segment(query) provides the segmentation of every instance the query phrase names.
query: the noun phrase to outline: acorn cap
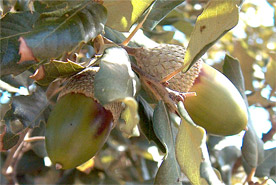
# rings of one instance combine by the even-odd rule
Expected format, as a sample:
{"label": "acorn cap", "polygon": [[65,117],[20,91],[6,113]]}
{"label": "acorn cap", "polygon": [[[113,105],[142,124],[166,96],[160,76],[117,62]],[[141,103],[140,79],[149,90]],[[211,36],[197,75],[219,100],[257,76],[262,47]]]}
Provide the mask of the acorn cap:
{"label": "acorn cap", "polygon": [[[168,44],[161,44],[157,46],[152,48],[136,48],[132,51],[136,52],[133,54],[137,62],[137,65],[145,72],[159,80],[161,80],[168,75],[181,67],[182,67],[186,50],[184,47],[178,45]],[[201,58],[185,73],[179,73],[169,80],[168,87],[179,92],[188,92],[192,86],[200,71],[203,62]]]}
{"label": "acorn cap", "polygon": [[[64,88],[60,93],[58,97],[59,100],[62,96],[63,96],[70,93],[76,93],[83,94],[86,96],[91,98],[98,103],[100,102],[94,97],[94,82],[95,76],[99,69],[98,67],[89,67],[69,78]],[[114,126],[117,124],[120,118],[120,115],[123,109],[122,103],[120,102],[112,102],[103,106],[106,110],[108,110],[112,113],[114,122]]]}

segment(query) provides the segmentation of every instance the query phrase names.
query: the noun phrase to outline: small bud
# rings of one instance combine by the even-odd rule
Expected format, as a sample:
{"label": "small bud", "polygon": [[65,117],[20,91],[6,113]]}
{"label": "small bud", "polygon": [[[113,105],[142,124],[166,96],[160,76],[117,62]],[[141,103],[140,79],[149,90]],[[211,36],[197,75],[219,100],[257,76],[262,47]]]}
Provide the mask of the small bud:
{"label": "small bud", "polygon": [[58,171],[59,170],[63,168],[63,166],[61,164],[57,163],[56,162],[55,167]]}

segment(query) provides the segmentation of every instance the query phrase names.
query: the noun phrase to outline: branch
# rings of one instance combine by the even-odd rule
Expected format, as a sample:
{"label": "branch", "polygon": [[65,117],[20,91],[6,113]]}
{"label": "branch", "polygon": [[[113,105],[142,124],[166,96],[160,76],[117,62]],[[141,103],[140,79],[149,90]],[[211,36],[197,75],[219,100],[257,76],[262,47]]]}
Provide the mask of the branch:
{"label": "branch", "polygon": [[248,182],[252,181],[253,176],[254,177],[256,170],[256,168],[252,168],[250,173],[248,175],[244,183],[243,184],[243,185],[247,184],[245,183]]}
{"label": "branch", "polygon": [[185,64],[180,68],[176,70],[164,77],[161,81],[163,83],[168,81],[172,78],[179,73],[183,71],[184,68],[188,66],[188,63]]}
{"label": "branch", "polygon": [[242,164],[242,157],[240,156],[236,161],[232,169],[232,174],[233,174],[237,173],[238,169]]}
{"label": "branch", "polygon": [[169,94],[167,90],[158,80],[151,76],[146,73],[134,64],[132,63],[131,65],[133,70],[139,74],[140,78],[148,88],[153,94],[156,98],[158,100],[164,100],[164,101],[168,106],[171,111],[178,113],[178,110],[175,103],[172,99],[170,94]]}
{"label": "branch", "polygon": [[31,142],[40,141],[44,141],[45,140],[45,136],[35,136],[33,137],[32,137],[24,139],[24,142],[29,142],[27,143]]}
{"label": "branch", "polygon": [[24,152],[22,149],[24,146],[24,141],[23,141],[26,135],[29,133],[30,129],[28,128],[27,127],[20,135],[20,137],[18,143],[11,149],[3,166],[2,170],[2,174],[6,177],[9,184],[18,184],[16,177],[16,169],[18,162],[22,156]]}
{"label": "branch", "polygon": [[264,143],[272,139],[276,132],[276,115],[271,114],[270,118],[272,127],[271,128],[266,134],[263,134],[262,139]]}

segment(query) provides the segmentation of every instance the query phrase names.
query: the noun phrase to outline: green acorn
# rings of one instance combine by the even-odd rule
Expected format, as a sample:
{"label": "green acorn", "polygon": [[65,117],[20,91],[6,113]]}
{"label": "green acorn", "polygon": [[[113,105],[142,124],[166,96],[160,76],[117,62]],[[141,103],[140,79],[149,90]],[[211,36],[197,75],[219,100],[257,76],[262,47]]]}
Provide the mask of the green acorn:
{"label": "green acorn", "polygon": [[238,133],[245,129],[248,121],[247,108],[241,95],[232,82],[221,73],[207,64],[203,63],[199,74],[190,90],[197,93],[197,96],[193,97],[186,98],[184,102],[185,107],[190,115],[194,122],[203,127],[210,133],[217,135],[233,135]]}
{"label": "green acorn", "polygon": [[[169,82],[168,87],[173,90],[180,92],[196,92],[197,96],[186,98],[184,104],[189,114],[195,123],[205,128],[208,133],[218,135],[231,135],[236,134],[245,129],[248,121],[247,109],[243,99],[239,92],[229,79],[221,73],[204,63],[200,58],[186,73],[182,72],[173,77]],[[128,52],[136,58],[137,64],[141,69],[150,75],[160,80],[182,66],[185,54],[185,48],[177,45],[161,44],[153,48],[131,48]]]}
{"label": "green acorn", "polygon": [[71,77],[63,90],[60,94],[57,102],[49,117],[46,127],[46,132],[45,136],[46,148],[49,157],[57,169],[68,169],[76,167],[93,157],[102,147],[106,141],[114,124],[118,120],[122,109],[120,103],[112,103],[104,107],[98,103],[94,96],[94,88],[93,84],[95,73],[96,75],[97,70],[93,68],[88,68],[72,77]]}

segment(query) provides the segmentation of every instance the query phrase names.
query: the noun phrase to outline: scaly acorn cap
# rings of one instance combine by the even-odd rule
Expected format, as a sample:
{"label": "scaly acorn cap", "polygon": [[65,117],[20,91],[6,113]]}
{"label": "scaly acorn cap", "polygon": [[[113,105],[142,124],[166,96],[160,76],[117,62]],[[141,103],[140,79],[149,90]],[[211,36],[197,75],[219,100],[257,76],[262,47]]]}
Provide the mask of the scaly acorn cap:
{"label": "scaly acorn cap", "polygon": [[[168,44],[161,44],[157,46],[152,48],[134,48],[134,56],[137,62],[137,65],[145,72],[159,80],[161,80],[169,74],[178,69],[182,66],[186,50],[184,47],[178,45]],[[179,92],[188,92],[192,86],[199,73],[203,62],[200,58],[190,69],[190,70],[185,73],[179,73],[170,80],[168,86],[169,88]]]}
{"label": "scaly acorn cap", "polygon": [[[73,76],[68,79],[68,81],[64,87],[64,88],[60,93],[58,97],[59,100],[62,96],[63,96],[70,93],[76,93],[83,94],[86,96],[91,98],[98,103],[100,102],[94,97],[94,84],[95,74],[99,71],[99,67],[89,67]],[[118,121],[119,121],[121,112],[122,112],[123,108],[122,104],[119,102],[113,102],[102,106],[107,110],[108,110],[112,113],[114,122],[114,126],[117,125]]]}

